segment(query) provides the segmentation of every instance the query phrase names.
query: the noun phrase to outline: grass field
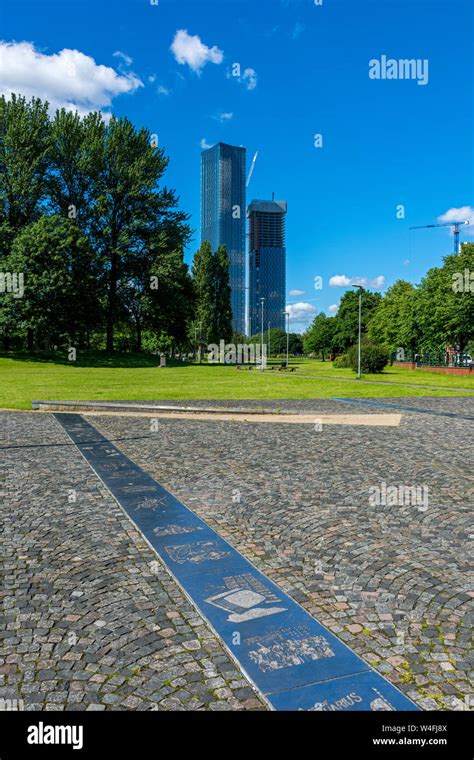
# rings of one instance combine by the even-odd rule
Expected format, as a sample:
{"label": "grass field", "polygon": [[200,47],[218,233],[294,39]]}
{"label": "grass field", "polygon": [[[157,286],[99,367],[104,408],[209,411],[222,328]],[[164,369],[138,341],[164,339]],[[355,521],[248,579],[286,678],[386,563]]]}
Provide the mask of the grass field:
{"label": "grass field", "polygon": [[[364,375],[363,379],[380,382],[391,383],[398,383],[418,385],[430,385],[442,387],[452,387],[474,391],[474,376],[455,376],[421,370],[415,371],[395,366],[387,366],[383,374],[375,375]],[[332,362],[324,362],[308,359],[295,361],[299,374],[319,376],[336,379],[340,378],[355,379],[355,373],[350,369],[335,369]]]}
{"label": "grass field", "polygon": [[[174,362],[165,369],[159,369],[157,357],[125,354],[111,356],[92,354],[80,355],[74,364],[57,355],[47,358],[16,355],[0,355],[0,408],[19,409],[31,409],[32,400],[147,400],[240,399],[271,399],[294,398],[437,396],[470,395],[444,389],[450,387],[474,391],[474,380],[468,377],[455,377],[390,367],[381,375],[366,375],[364,380],[374,380],[377,384],[359,383],[350,369],[334,369],[331,363],[308,360],[296,360],[291,364],[299,369],[294,373],[239,371],[234,367],[215,365],[193,365]],[[409,387],[387,384],[391,382],[408,383]],[[306,375],[321,375],[324,379],[313,378]],[[419,386],[440,386],[427,388]]]}

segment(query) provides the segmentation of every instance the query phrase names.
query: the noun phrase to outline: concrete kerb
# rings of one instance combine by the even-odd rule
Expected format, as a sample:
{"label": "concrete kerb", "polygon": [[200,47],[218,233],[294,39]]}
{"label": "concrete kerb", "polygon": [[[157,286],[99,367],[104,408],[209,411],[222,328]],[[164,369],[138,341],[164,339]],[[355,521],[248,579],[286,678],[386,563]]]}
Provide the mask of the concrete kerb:
{"label": "concrete kerb", "polygon": [[325,425],[337,425],[399,427],[402,417],[401,413],[361,413],[357,414],[345,413],[322,413],[314,411],[304,413],[288,411],[283,412],[265,409],[247,409],[203,407],[139,404],[122,404],[111,402],[37,401],[33,403],[33,408],[41,412],[53,412],[80,413],[85,416],[111,416],[148,417],[168,419],[194,420],[232,422],[300,424],[310,424],[319,428]]}

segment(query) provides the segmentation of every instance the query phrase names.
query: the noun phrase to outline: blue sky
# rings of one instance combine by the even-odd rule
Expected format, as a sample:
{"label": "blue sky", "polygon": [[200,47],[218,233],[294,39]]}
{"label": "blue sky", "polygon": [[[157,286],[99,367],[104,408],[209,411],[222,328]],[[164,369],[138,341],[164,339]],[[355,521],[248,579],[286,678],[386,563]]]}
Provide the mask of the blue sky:
{"label": "blue sky", "polygon": [[[473,203],[473,10],[471,0],[323,0],[320,6],[313,0],[164,0],[75,0],[74,4],[56,0],[0,0],[0,91],[20,91],[49,98],[53,103],[123,115],[157,134],[171,160],[165,183],[176,188],[196,234],[187,261],[199,243],[199,189],[201,145],[222,141],[248,147],[248,164],[256,150],[260,151],[247,199],[274,197],[287,200],[288,303],[292,304],[292,329],[301,330],[317,311],[333,312],[346,288],[329,286],[359,277],[383,290],[400,277],[416,282],[454,246],[448,229],[408,231],[410,225],[434,223],[438,218],[469,219]],[[428,82],[420,85],[416,79],[370,79],[369,60],[386,58],[428,60]],[[463,228],[464,239],[474,239],[474,226]],[[323,290],[314,290],[314,277],[322,276]],[[322,147],[315,147],[315,134],[322,134]],[[240,64],[240,77],[232,75],[236,64]]]}

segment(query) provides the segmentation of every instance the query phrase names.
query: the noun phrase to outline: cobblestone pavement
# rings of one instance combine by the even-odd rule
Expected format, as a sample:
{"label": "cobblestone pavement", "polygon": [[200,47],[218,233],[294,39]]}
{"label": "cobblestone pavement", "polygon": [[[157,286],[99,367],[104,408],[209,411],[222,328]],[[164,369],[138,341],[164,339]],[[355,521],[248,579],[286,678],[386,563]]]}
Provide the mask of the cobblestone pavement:
{"label": "cobblestone pavement", "polygon": [[[473,669],[471,647],[473,500],[473,462],[472,421],[460,418],[474,415],[474,399],[432,398],[409,399],[389,400],[414,409],[413,413],[404,413],[400,428],[326,427],[319,431],[318,426],[160,419],[155,433],[147,418],[107,417],[88,418],[98,429],[192,509],[345,642],[423,708],[457,710],[474,708],[472,684]],[[239,406],[261,406],[292,410],[348,413],[357,406],[328,400],[238,402]],[[389,486],[419,486],[419,502],[413,505],[405,494],[396,506],[376,505],[371,488],[382,487],[382,482]],[[415,409],[458,414],[459,418],[416,413]],[[366,413],[380,413],[381,406],[364,406]]]}
{"label": "cobblestone pavement", "polygon": [[[415,413],[404,413],[401,428],[344,428],[295,425],[160,419],[156,433],[148,418],[89,417],[98,429],[192,509],[359,654],[424,708],[457,710],[468,708],[473,674],[470,652],[472,588],[469,584],[472,493],[472,422]],[[26,709],[259,709],[263,707],[209,629],[159,563],[153,553],[49,414],[1,413],[0,446],[12,447],[1,452],[0,487],[4,576],[0,592],[4,606],[0,622],[0,699],[22,699]],[[382,484],[429,487],[428,505],[371,506],[369,488]],[[356,406],[327,400],[229,403],[238,406],[255,406],[326,413],[356,411]],[[402,399],[400,405],[473,416],[474,401],[467,399]],[[380,413],[381,407],[364,407],[364,413]]]}
{"label": "cobblestone pavement", "polygon": [[0,709],[89,710],[196,710],[265,709],[213,634],[164,569],[151,549],[121,510],[51,415],[0,413],[0,446],[18,446],[0,451],[0,601]]}

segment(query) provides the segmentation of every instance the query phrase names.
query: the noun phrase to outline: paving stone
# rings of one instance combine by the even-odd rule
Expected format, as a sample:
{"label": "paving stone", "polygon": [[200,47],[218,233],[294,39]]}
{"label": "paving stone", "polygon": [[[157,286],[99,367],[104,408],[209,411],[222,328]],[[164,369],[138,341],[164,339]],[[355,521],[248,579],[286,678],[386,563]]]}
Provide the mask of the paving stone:
{"label": "paving stone", "polygon": [[[414,413],[405,413],[399,429],[328,427],[316,434],[311,426],[293,425],[290,438],[285,425],[162,420],[163,437],[150,435],[147,418],[95,417],[98,429],[200,516],[295,599],[426,709],[461,709],[468,694],[470,634],[468,572],[469,483],[461,440],[469,440],[469,421]],[[4,534],[8,576],[0,628],[3,649],[0,661],[0,684],[24,695],[26,709],[56,705],[68,709],[122,709],[123,702],[140,700],[145,709],[266,709],[211,632],[163,568],[150,574],[150,562],[157,559],[79,454],[69,445],[46,447],[3,449],[7,499],[0,516],[10,530]],[[7,421],[9,440],[17,444],[69,442],[51,416],[3,412],[1,422]],[[369,504],[368,488],[381,484],[429,484],[429,509],[423,513],[411,507],[377,508]],[[248,407],[263,406],[305,411],[338,412],[361,411],[360,407],[329,400],[237,402]],[[473,415],[471,398],[425,398],[399,400],[403,406]],[[77,489],[77,503],[68,504],[69,489]],[[381,407],[363,407],[367,413],[381,412]],[[124,672],[127,666],[139,668],[134,675]],[[232,498],[238,488],[241,501]],[[411,683],[399,683],[408,674]],[[176,680],[175,688],[164,684]]]}
{"label": "paving stone", "polygon": [[[167,442],[148,434],[148,419],[112,417],[94,419],[103,435],[120,440],[121,449],[192,509],[212,527],[369,662],[379,662],[386,677],[394,682],[405,672],[421,679],[409,696],[423,707],[425,678],[453,679],[459,700],[464,702],[465,664],[470,634],[468,592],[469,479],[463,450],[457,441],[470,439],[470,420],[415,413],[417,409],[473,416],[473,398],[392,398],[386,402],[412,408],[414,413],[404,412],[400,428],[354,428],[328,426],[316,435],[310,426],[292,426],[290,438],[284,425],[233,423],[197,420],[162,420],[161,431]],[[423,513],[410,506],[374,507],[369,504],[368,488],[381,485],[429,485],[429,509]],[[362,407],[324,399],[268,401],[206,402],[216,406],[267,407],[289,411],[360,412]],[[363,405],[364,413],[378,413],[384,409]],[[407,655],[418,650],[419,659],[410,663]],[[437,709],[447,709],[442,697],[436,698]],[[452,663],[453,671],[442,669],[441,662]],[[236,488],[240,493],[240,502],[232,498]]]}
{"label": "paving stone", "polygon": [[[91,711],[130,709],[206,709],[216,699],[201,666],[203,639],[230,669],[236,670],[220,643],[163,568],[151,575],[148,569],[155,556],[51,416],[0,412],[0,425],[8,417],[9,434],[18,444],[40,442],[66,444],[50,448],[20,448],[2,450],[2,462],[6,468],[6,506],[2,505],[0,519],[9,529],[2,534],[2,554],[15,559],[7,564],[7,594],[3,596],[0,621],[1,646],[0,681],[3,698],[23,696],[25,709]],[[69,489],[77,490],[77,502],[68,503]],[[174,687],[163,686],[164,680],[174,680]],[[18,559],[17,547],[21,545],[23,560]],[[173,707],[161,701],[174,698]],[[154,670],[147,667],[155,657]]]}

